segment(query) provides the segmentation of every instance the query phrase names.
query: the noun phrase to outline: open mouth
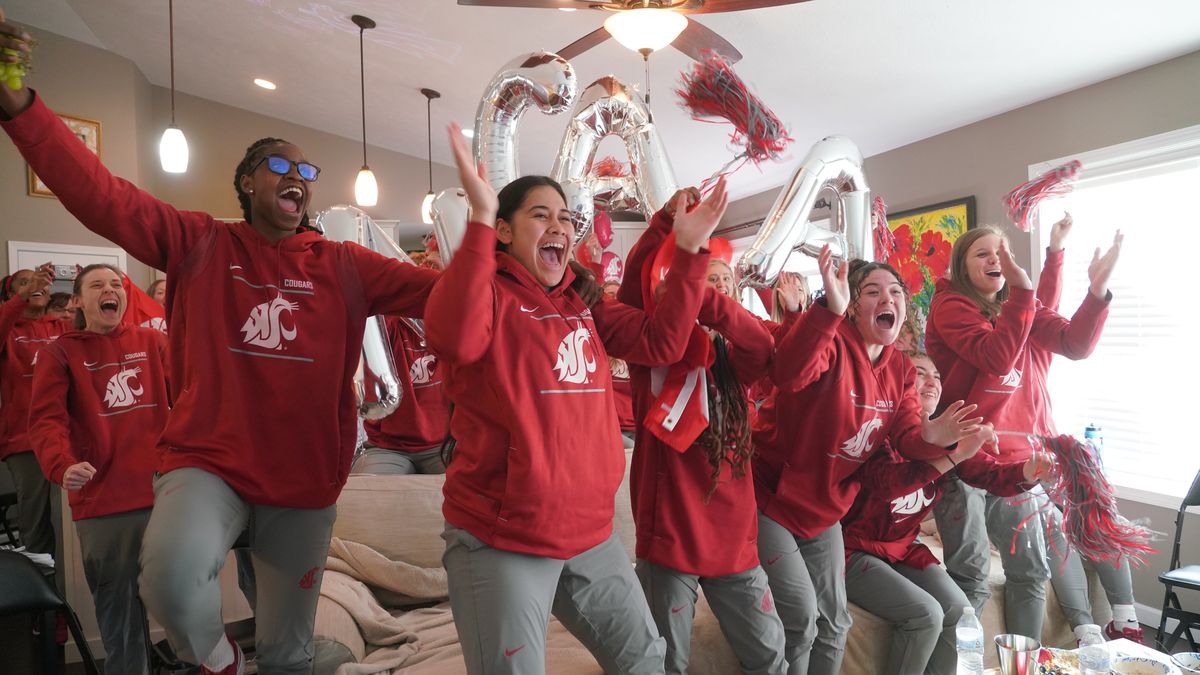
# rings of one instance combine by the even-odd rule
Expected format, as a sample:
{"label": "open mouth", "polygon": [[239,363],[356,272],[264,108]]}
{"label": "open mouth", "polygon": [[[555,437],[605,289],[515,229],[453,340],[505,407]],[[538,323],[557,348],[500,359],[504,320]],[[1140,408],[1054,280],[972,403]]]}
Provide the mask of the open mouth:
{"label": "open mouth", "polygon": [[543,243],[539,248],[538,253],[539,259],[542,265],[552,270],[559,270],[563,265],[566,253],[566,247],[564,242],[557,241]]}
{"label": "open mouth", "polygon": [[285,213],[292,214],[298,213],[304,198],[304,191],[297,186],[294,185],[283,188],[277,195],[277,200],[280,207]]}
{"label": "open mouth", "polygon": [[115,300],[105,300],[100,303],[100,310],[102,315],[108,317],[115,317],[119,311],[119,303]]}
{"label": "open mouth", "polygon": [[890,330],[896,325],[896,315],[891,312],[883,312],[876,316],[875,323],[881,328],[885,330]]}
{"label": "open mouth", "polygon": [[999,270],[994,271],[989,271],[985,272],[986,275],[993,278],[1001,278],[1002,274]]}

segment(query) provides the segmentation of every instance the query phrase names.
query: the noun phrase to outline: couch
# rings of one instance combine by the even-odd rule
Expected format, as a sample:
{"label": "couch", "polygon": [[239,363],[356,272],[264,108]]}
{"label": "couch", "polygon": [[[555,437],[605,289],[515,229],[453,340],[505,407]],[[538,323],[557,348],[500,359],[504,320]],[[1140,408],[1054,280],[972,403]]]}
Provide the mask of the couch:
{"label": "couch", "polygon": [[[465,673],[448,602],[438,602],[438,583],[444,591],[444,572],[439,565],[444,546],[440,536],[444,523],[441,513],[443,475],[382,476],[352,475],[339,500],[333,535],[341,551],[351,543],[402,569],[404,578],[418,578],[427,597],[405,597],[405,588],[398,595],[367,582],[371,597],[380,601],[403,630],[406,638],[389,637],[393,651],[398,643],[403,649],[372,665],[365,633],[372,632],[324,592],[339,576],[327,570],[316,624],[316,675],[330,675],[345,663],[339,675],[387,672],[381,663],[399,664],[395,671],[408,675]],[[882,671],[888,654],[887,623],[852,605],[853,627],[849,635],[843,673],[847,675],[866,675]],[[739,673],[738,665],[702,596],[697,608],[689,673],[696,675]],[[552,620],[547,641],[547,673],[602,673],[590,655],[556,620]],[[981,617],[988,640],[1003,630],[1003,577],[999,556],[993,553],[992,596]],[[1050,588],[1042,640],[1047,646],[1074,647],[1073,633]],[[614,526],[632,557],[634,546],[634,529],[626,480],[617,496]],[[1095,619],[1102,624],[1111,619],[1111,610],[1093,574],[1090,578]],[[939,558],[941,552],[935,534],[926,539]],[[987,666],[996,666],[995,649],[987,649]],[[331,557],[330,571],[346,565]]]}

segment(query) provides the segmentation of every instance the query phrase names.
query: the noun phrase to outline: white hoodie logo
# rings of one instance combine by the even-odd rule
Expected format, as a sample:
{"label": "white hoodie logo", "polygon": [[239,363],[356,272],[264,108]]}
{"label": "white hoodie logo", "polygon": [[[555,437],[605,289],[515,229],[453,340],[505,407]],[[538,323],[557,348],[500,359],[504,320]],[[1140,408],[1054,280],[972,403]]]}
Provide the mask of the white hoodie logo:
{"label": "white hoodie logo", "polygon": [[934,501],[932,497],[927,497],[923,487],[910,494],[896,499],[892,501],[892,513],[898,516],[906,516],[919,513],[930,506]]}
{"label": "white hoodie logo", "polygon": [[431,382],[436,362],[436,357],[432,355],[427,355],[421,357],[414,361],[410,369],[410,379],[412,384],[426,384]]}
{"label": "white hoodie logo", "polygon": [[610,365],[611,375],[613,379],[627,380],[630,379],[629,369],[626,361],[613,358],[615,359],[610,359]]}
{"label": "white hoodie logo", "polygon": [[134,380],[131,384],[132,379],[140,373],[140,367],[130,369],[122,369],[111,377],[106,386],[104,401],[109,408],[117,408],[128,407],[136,402],[136,397],[143,394],[143,387]]}
{"label": "white hoodie logo", "polygon": [[299,305],[285,300],[280,296],[267,303],[260,304],[252,309],[246,322],[240,330],[245,334],[244,342],[269,349],[282,350],[284,342],[293,340],[296,336],[296,330],[294,324],[290,329],[282,325],[280,315],[284,311],[291,313],[299,310]]}
{"label": "white hoodie logo", "polygon": [[1014,367],[1002,380],[1001,385],[1013,388],[1015,389],[1020,387],[1022,379],[1022,372]]}
{"label": "white hoodie logo", "polygon": [[587,328],[581,326],[564,337],[557,350],[557,359],[554,367],[557,372],[558,381],[577,384],[589,382],[588,376],[596,370],[595,352],[590,343],[590,333]]}
{"label": "white hoodie logo", "polygon": [[167,333],[167,325],[165,319],[158,317],[153,317],[140,324],[140,326],[156,329],[163,333]]}
{"label": "white hoodie logo", "polygon": [[870,438],[873,432],[882,426],[882,422],[877,416],[864,423],[855,435],[842,444],[841,450],[851,457],[860,457],[870,448],[872,443]]}

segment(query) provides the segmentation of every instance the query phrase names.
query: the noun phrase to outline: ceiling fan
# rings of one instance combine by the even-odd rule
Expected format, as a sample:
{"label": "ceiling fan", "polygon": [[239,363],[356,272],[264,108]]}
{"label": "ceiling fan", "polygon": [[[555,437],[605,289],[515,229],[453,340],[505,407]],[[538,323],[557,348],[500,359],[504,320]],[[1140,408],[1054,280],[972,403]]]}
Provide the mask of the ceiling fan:
{"label": "ceiling fan", "polygon": [[[558,51],[558,55],[569,60],[609,39],[617,29],[612,22],[622,14],[640,13],[640,17],[675,26],[661,29],[665,31],[675,30],[667,42],[694,60],[700,61],[704,50],[714,51],[731,64],[741,59],[742,55],[735,47],[719,35],[701,24],[682,15],[730,12],[794,4],[808,0],[612,0],[605,2],[594,0],[458,0],[458,5],[500,7],[560,9],[566,10],[585,9],[604,10],[615,13],[602,27],[586,35]],[[657,46],[634,46],[618,36],[622,44],[646,56],[649,52],[666,45],[660,40]],[[683,23],[672,17],[684,18]]]}

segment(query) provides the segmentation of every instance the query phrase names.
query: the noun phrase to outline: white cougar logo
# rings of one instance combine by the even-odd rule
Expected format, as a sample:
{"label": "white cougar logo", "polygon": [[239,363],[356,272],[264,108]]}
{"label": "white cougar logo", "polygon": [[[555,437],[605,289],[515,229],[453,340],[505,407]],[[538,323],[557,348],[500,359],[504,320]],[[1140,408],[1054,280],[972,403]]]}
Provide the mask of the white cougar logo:
{"label": "white cougar logo", "polygon": [[610,360],[610,365],[611,375],[613,379],[627,380],[630,379],[629,369],[626,361],[614,358]]}
{"label": "white cougar logo", "polygon": [[433,372],[436,365],[436,357],[431,355],[425,355],[414,361],[410,369],[410,378],[412,384],[427,384],[432,380]]}
{"label": "white cougar logo", "polygon": [[858,457],[864,454],[871,446],[871,434],[882,426],[882,421],[877,417],[865,422],[855,435],[842,444],[841,450],[852,457]]}
{"label": "white cougar logo", "polygon": [[246,322],[240,330],[245,334],[244,342],[269,349],[282,350],[284,341],[292,341],[296,336],[296,330],[294,325],[290,330],[281,324],[280,314],[284,311],[293,312],[299,310],[299,305],[285,300],[280,296],[267,303],[261,304],[253,308]]}
{"label": "white cougar logo", "polygon": [[590,343],[590,334],[588,330],[581,326],[564,337],[557,350],[557,359],[554,366],[559,381],[578,384],[588,382],[588,375],[596,371],[596,364],[594,351]]}
{"label": "white cougar logo", "polygon": [[911,515],[919,513],[931,505],[934,501],[932,497],[927,497],[923,487],[910,494],[896,499],[892,501],[892,513],[898,515]]}
{"label": "white cougar logo", "polygon": [[1003,377],[1001,385],[1013,388],[1019,388],[1022,380],[1022,372],[1015,368]]}
{"label": "white cougar logo", "polygon": [[136,396],[143,394],[143,387],[135,381],[131,386],[130,381],[141,372],[141,368],[123,369],[111,377],[106,386],[104,401],[109,408],[116,408],[127,407],[136,402]]}

